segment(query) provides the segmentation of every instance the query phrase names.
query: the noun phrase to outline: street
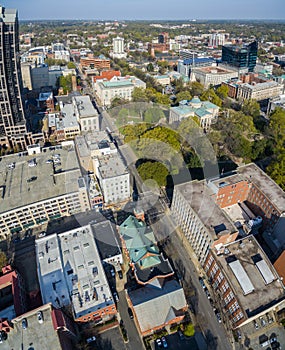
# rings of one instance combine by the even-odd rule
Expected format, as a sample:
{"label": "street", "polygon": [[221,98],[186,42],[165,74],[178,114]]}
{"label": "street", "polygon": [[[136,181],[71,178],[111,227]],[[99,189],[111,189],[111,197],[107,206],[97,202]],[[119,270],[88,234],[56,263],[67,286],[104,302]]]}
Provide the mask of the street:
{"label": "street", "polygon": [[[158,242],[164,240],[169,236],[171,241],[165,248],[165,252],[173,262],[176,268],[182,270],[179,271],[184,287],[191,285],[191,288],[195,290],[195,295],[190,302],[195,311],[197,323],[202,329],[208,344],[209,349],[228,350],[232,349],[231,345],[223,325],[218,322],[213,310],[207,297],[198,280],[199,275],[197,269],[195,259],[191,259],[189,253],[185,248],[183,243],[177,234],[175,225],[170,213],[162,213],[161,212],[151,223]],[[125,298],[124,291],[119,293],[120,297],[120,301],[117,305],[129,337],[129,349],[137,349],[142,348],[142,344],[139,339],[137,331],[135,327],[134,321],[130,319],[127,310],[128,306]],[[118,147],[118,149],[125,163],[135,180],[139,193],[144,192],[147,190],[137,172],[135,165],[137,158],[130,146],[126,144]],[[109,128],[113,135],[118,135],[118,131],[113,120],[106,111],[102,111],[102,127]],[[154,208],[160,201],[155,201],[153,205]]]}
{"label": "street", "polygon": [[209,349],[218,350],[231,350],[232,348],[226,332],[222,324],[219,324],[208,299],[205,294],[198,280],[199,275],[195,265],[188,252],[185,248],[185,243],[181,241],[176,232],[176,228],[173,222],[170,214],[164,214],[159,220],[152,224],[152,227],[157,238],[157,240],[162,240],[169,236],[169,241],[163,248],[167,255],[173,262],[180,275],[184,289],[190,286],[195,291],[195,295],[192,297],[190,302],[192,307],[195,311],[197,323],[202,329],[207,341]]}
{"label": "street", "polygon": [[126,349],[131,350],[135,349],[136,350],[143,350],[144,348],[142,341],[136,328],[134,319],[131,319],[128,313],[128,305],[126,299],[125,291],[124,290],[120,292],[119,293],[119,301],[117,305],[118,310],[120,314],[121,320],[123,320],[123,322],[124,326],[127,331],[127,333],[129,341],[126,345]]}

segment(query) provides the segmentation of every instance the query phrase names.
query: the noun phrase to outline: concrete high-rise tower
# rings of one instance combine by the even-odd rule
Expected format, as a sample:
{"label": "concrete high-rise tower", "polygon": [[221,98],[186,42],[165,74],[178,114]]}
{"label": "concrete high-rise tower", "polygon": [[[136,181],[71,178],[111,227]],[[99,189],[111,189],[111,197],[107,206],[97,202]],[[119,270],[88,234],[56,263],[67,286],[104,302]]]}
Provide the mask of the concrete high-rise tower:
{"label": "concrete high-rise tower", "polygon": [[124,38],[118,37],[114,38],[113,39],[113,53],[110,55],[114,58],[124,58],[126,57],[126,53],[124,49]]}
{"label": "concrete high-rise tower", "polygon": [[14,147],[16,146],[21,149],[25,149],[29,142],[27,133],[25,116],[21,94],[22,84],[20,68],[19,45],[17,9],[7,9],[0,5],[0,78],[0,144],[5,144]]}

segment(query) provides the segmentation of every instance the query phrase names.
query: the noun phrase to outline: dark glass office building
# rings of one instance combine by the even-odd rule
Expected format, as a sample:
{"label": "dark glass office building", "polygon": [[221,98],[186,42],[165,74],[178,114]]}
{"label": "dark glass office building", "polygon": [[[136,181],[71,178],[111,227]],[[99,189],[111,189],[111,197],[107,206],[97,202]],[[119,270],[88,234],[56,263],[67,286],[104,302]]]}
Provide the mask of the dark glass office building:
{"label": "dark glass office building", "polygon": [[256,64],[257,57],[258,45],[257,41],[255,41],[250,44],[246,46],[242,46],[232,45],[222,46],[222,62],[240,68],[248,68],[249,72],[253,72],[254,68]]}
{"label": "dark glass office building", "polygon": [[18,22],[17,11],[14,9],[7,9],[1,6],[0,7],[0,144],[9,144],[13,146],[17,146],[21,149],[25,149],[27,144],[27,135],[25,115],[22,101],[21,92],[22,85],[20,67],[19,47],[18,26]]}

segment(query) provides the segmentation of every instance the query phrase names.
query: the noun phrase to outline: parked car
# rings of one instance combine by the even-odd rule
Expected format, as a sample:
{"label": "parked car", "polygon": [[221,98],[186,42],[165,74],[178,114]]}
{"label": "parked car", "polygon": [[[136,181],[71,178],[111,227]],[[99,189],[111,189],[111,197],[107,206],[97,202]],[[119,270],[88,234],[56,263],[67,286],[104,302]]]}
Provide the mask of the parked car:
{"label": "parked car", "polygon": [[96,341],[96,337],[94,336],[87,338],[86,341],[88,344],[92,342]]}
{"label": "parked car", "polygon": [[164,348],[168,348],[168,345],[165,337],[163,337],[161,338],[162,342]]}
{"label": "parked car", "polygon": [[157,341],[156,342],[157,346],[161,348],[162,347],[162,343],[160,338],[159,338],[155,340]]}
{"label": "parked car", "polygon": [[214,313],[216,314],[216,317],[219,323],[221,323],[222,322],[221,315],[219,312]]}
{"label": "parked car", "polygon": [[183,332],[180,330],[179,329],[178,333],[180,340],[184,340],[185,338]]}
{"label": "parked car", "polygon": [[27,319],[25,318],[23,318],[22,321],[22,328],[25,329],[28,327]]}
{"label": "parked car", "polygon": [[206,287],[204,290],[207,297],[209,300],[211,297],[209,291]]}
{"label": "parked car", "polygon": [[118,273],[119,279],[123,279],[123,274],[121,270],[119,270]]}
{"label": "parked car", "polygon": [[130,318],[133,319],[134,318],[133,313],[131,308],[128,308],[128,313]]}
{"label": "parked car", "polygon": [[199,282],[201,285],[204,290],[206,287],[206,286],[202,277],[199,277]]}
{"label": "parked car", "polygon": [[113,295],[116,302],[119,302],[119,298],[117,292],[114,292]]}
{"label": "parked car", "polygon": [[37,315],[38,321],[38,322],[42,324],[44,320],[42,311],[38,311]]}

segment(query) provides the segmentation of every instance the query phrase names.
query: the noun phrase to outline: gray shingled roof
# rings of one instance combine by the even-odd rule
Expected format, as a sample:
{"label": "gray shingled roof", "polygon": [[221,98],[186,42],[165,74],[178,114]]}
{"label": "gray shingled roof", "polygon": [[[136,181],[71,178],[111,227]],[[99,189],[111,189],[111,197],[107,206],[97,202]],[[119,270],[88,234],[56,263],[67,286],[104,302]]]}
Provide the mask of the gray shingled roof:
{"label": "gray shingled roof", "polygon": [[185,307],[187,304],[183,290],[183,289],[176,280],[165,281],[161,288],[152,285],[148,285],[133,291],[129,292],[129,296],[132,302],[136,316],[142,332],[160,326],[176,317],[178,311]]}

